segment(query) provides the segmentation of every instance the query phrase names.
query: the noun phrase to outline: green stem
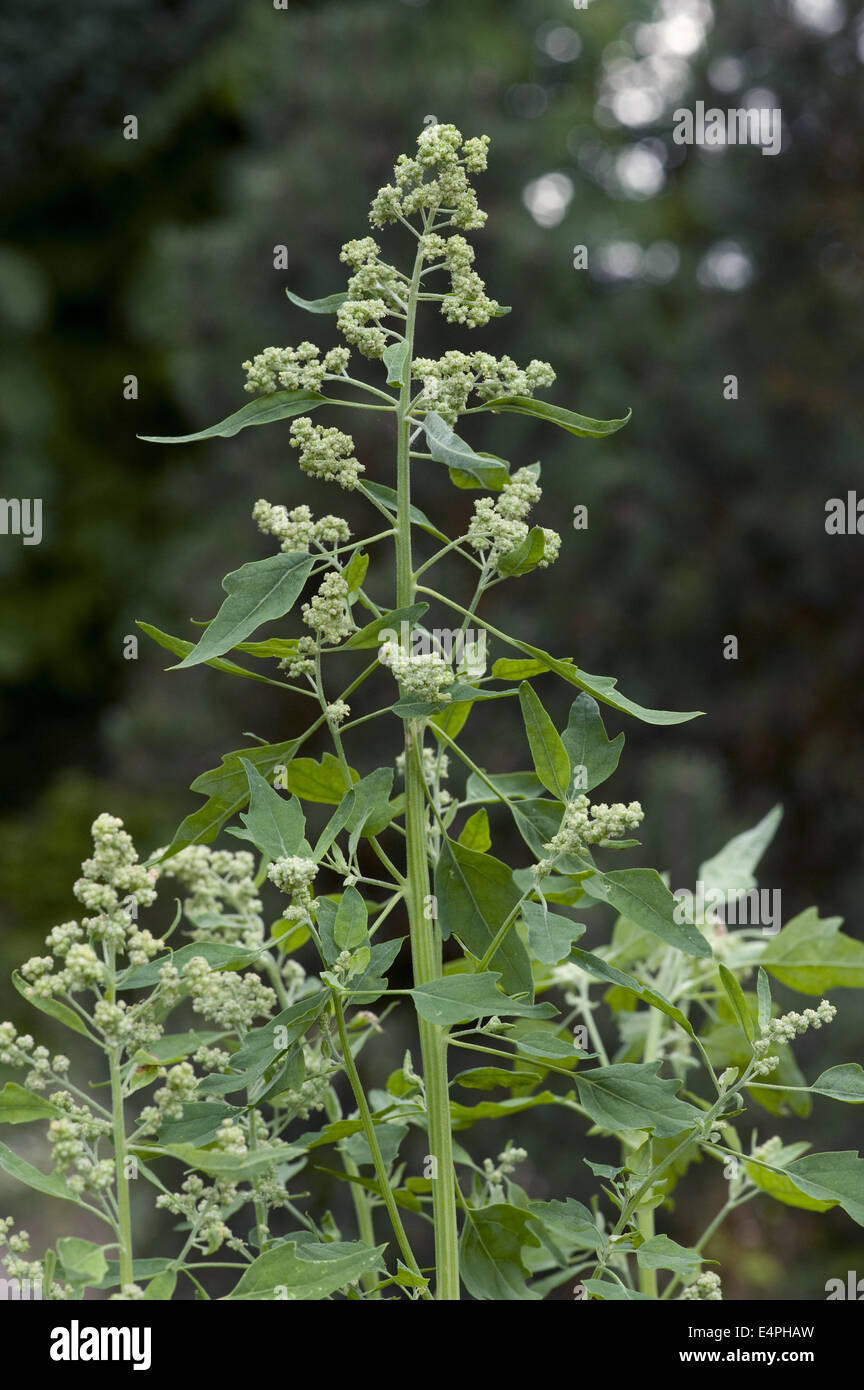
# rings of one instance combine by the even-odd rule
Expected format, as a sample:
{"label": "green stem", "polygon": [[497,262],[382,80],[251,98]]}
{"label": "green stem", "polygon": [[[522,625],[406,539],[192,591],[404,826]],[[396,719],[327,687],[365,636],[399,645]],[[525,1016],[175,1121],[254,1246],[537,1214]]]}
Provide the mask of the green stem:
{"label": "green stem", "polygon": [[[436,1275],[435,1299],[442,1301],[459,1301],[459,1255],[447,1061],[447,1030],[418,1017],[418,1024],[426,1100],[430,1156],[433,1161],[433,1214],[435,1233]],[[441,933],[436,917],[428,918],[429,876],[427,853],[425,793],[417,745],[419,727],[405,721],[405,816],[407,871],[405,895],[408,912],[415,988],[443,975]],[[397,412],[397,525],[396,548],[397,608],[412,605],[416,589],[412,560],[410,468],[410,388],[414,330],[422,261],[418,250],[410,288],[405,334],[409,346]]]}
{"label": "green stem", "polygon": [[134,1283],[130,1188],[126,1170],[127,1156],[122,1080],[119,1062],[119,1049],[113,1049],[110,1055],[110,1085],[112,1100],[112,1124],[118,1213],[120,1280],[121,1286]]}
{"label": "green stem", "polygon": [[[120,1062],[123,1049],[122,1045],[112,1048],[108,1054],[112,1117],[112,1128],[117,1204],[120,1277],[121,1287],[134,1283],[131,1207],[129,1181],[126,1170],[127,1160],[127,1140],[123,1102],[123,1080]],[[105,994],[106,1002],[115,1004],[117,981],[115,952],[113,947],[107,947],[104,952],[108,975],[108,982]]]}
{"label": "green stem", "polygon": [[[359,1183],[350,1182],[350,1187],[360,1239],[372,1247],[376,1245],[370,1193]],[[332,1122],[338,1121],[341,1117],[335,1097],[331,1092],[325,1099],[325,1108],[328,1118]],[[359,1168],[347,1153],[342,1152],[341,1156],[345,1173],[350,1177],[359,1176]],[[368,1294],[375,1289],[378,1281],[375,1272],[368,1271],[361,1276],[361,1285]]]}
{"label": "green stem", "polygon": [[417,1275],[421,1273],[408,1240],[392,1190],[370,1110],[352,1051],[345,1023],[343,1003],[335,991],[332,996],[338,1032],[345,1070],[357,1105],[363,1130],[372,1158],[379,1187],[402,1255],[410,1270]]}

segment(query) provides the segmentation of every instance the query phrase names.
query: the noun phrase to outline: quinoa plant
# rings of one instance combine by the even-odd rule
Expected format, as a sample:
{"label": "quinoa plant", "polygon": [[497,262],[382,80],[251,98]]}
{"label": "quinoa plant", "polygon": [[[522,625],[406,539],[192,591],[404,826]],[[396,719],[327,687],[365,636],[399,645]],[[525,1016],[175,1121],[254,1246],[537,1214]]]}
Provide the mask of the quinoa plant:
{"label": "quinoa plant", "polygon": [[[864,1164],[855,1152],[816,1152],[773,1134],[774,1116],[808,1116],[814,1095],[864,1102],[864,1073],[857,1063],[832,1066],[808,1084],[790,1044],[834,1019],[825,989],[864,988],[864,948],[811,908],[784,926],[760,918],[754,869],[778,826],[776,810],[701,866],[696,894],[674,893],[654,868],[613,866],[637,848],[642,806],[590,799],[617,768],[625,736],[607,737],[599,706],[663,727],[695,716],[640,707],[603,677],[491,624],[481,610],[487,593],[550,566],[561,548],[558,533],[528,518],[541,499],[539,462],[511,464],[465,441],[489,412],[528,415],[580,438],[612,435],[627,420],[596,421],[534,397],[555,381],[550,364],[453,349],[434,359],[418,353],[421,312],[437,309],[449,323],[473,330],[507,311],[485,292],[467,235],[485,224],[471,180],[485,168],[488,140],[430,123],[372,202],[371,225],[401,233],[412,259],[388,261],[372,235],[346,242],[347,289],[316,302],[288,297],[315,316],[334,315],[342,346],[269,347],[244,364],[251,401],[224,422],[175,444],[281,421],[302,472],[365,498],[376,526],[357,539],[341,515],[314,516],[290,483],[287,503],[257,500],[252,516],[276,550],[227,574],[223,604],[195,643],[140,625],[187,670],[200,665],[288,692],[310,721],[275,743],[251,740],[192,783],[206,800],[144,864],[119,819],[101,814],[74,895],[85,914],[51,929],[44,949],[12,978],[23,998],[72,1032],[89,1070],[2,1024],[0,1061],[24,1073],[0,1092],[0,1122],[46,1121],[51,1172],[0,1144],[0,1166],[16,1181],[80,1209],[82,1233],[31,1259],[28,1236],[3,1223],[7,1275],[63,1300],[97,1287],[120,1299],[198,1298],[539,1300],[564,1287],[585,1299],[720,1299],[720,1278],[705,1250],[722,1220],[756,1196],[818,1211],[839,1206],[864,1225]],[[543,1105],[561,1110],[574,1188],[598,1179],[591,1201],[537,1196],[509,1127],[517,1114]],[[722,1171],[726,1197],[685,1247],[663,1232],[675,1187],[699,1163]],[[454,538],[411,502],[412,473],[419,468],[442,487],[482,492]],[[392,458],[360,459],[352,435],[311,416],[360,409],[378,411],[391,428]],[[525,733],[524,771],[495,770],[496,701],[517,700]],[[343,1233],[307,1192],[317,1170],[349,1185],[355,1229]],[[407,1014],[418,1039],[395,1072],[375,1071],[376,1048],[398,1017]],[[392,758],[371,769],[364,756],[370,720],[393,736]],[[432,574],[444,556],[465,566],[465,591],[439,592]],[[492,1154],[462,1144],[478,1120],[504,1127]],[[168,1214],[157,1256],[139,1258],[154,1205]],[[178,904],[167,931],[142,925],[158,894]],[[771,983],[820,999],[814,1007],[782,1013]],[[510,821],[524,847],[513,865],[491,853]],[[540,699],[553,683],[572,700],[563,728]],[[382,370],[376,385],[351,372],[352,350]],[[592,908],[592,951],[579,946]]]}

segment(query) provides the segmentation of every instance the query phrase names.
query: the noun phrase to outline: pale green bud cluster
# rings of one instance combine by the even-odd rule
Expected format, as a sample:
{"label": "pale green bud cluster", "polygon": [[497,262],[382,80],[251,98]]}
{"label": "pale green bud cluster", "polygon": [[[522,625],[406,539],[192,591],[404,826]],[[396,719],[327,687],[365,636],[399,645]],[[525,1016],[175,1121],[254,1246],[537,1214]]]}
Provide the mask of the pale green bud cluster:
{"label": "pale green bud cluster", "polygon": [[680,1295],[680,1300],[715,1301],[722,1301],[721,1279],[715,1272],[706,1271],[698,1276],[696,1280],[685,1288]]}
{"label": "pale green bud cluster", "polygon": [[315,670],[315,657],[317,646],[315,639],[307,635],[298,639],[296,645],[296,654],[279,661],[279,669],[286,671],[288,675],[294,678],[305,676],[313,677]]}
{"label": "pale green bud cluster", "polygon": [[424,653],[413,655],[395,641],[388,641],[379,649],[379,660],[381,664],[389,667],[404,693],[415,695],[424,701],[443,702],[450,700],[449,689],[455,681],[451,665],[438,653]]}
{"label": "pale green bud cluster", "polygon": [[522,370],[508,355],[498,359],[485,352],[466,353],[450,349],[439,359],[415,357],[412,366],[412,376],[423,382],[423,391],[414,403],[415,409],[435,410],[451,426],[465,409],[472,391],[479,400],[491,400],[501,396],[516,394],[530,396],[534,390],[553,384],[556,375],[548,363],[534,359]]}
{"label": "pale green bud cluster", "polygon": [[283,552],[308,552],[312,545],[337,544],[347,542],[351,534],[347,523],[343,518],[328,514],[315,521],[309,507],[303,503],[289,511],[282,505],[274,505],[260,498],[253,509],[252,515],[262,533],[272,535],[280,541],[280,547]]}
{"label": "pale green bud cluster", "polygon": [[213,970],[204,957],[195,957],[186,964],[183,971],[183,981],[192,987],[192,1008],[204,1017],[222,1027],[244,1032],[251,1028],[256,1018],[269,1016],[276,1001],[276,994],[270,987],[265,985],[257,974]]}
{"label": "pale green bud cluster", "polygon": [[381,322],[390,312],[388,304],[378,296],[356,300],[349,300],[342,304],[337,312],[337,326],[344,337],[369,359],[381,359],[391,331],[383,329]]}
{"label": "pale green bud cluster", "polygon": [[486,295],[484,282],[473,268],[476,253],[465,238],[458,234],[443,237],[437,233],[426,233],[422,241],[424,260],[433,264],[434,268],[443,268],[450,276],[450,291],[442,296],[441,312],[449,322],[457,322],[469,327],[482,326],[502,311],[499,302]]}
{"label": "pale green bud cluster", "polygon": [[421,213],[441,213],[450,224],[468,230],[485,225],[486,215],[479,208],[475,194],[469,183],[468,175],[485,171],[489,139],[485,136],[465,140],[455,126],[448,124],[429,124],[418,136],[416,158],[400,155],[394,167],[394,181],[380,189],[371,206],[370,219],[373,225],[380,226]]}
{"label": "pale green bud cluster", "polygon": [[352,266],[355,272],[348,282],[347,292],[349,301],[360,302],[381,300],[385,303],[389,312],[404,312],[408,293],[404,276],[394,267],[381,260],[377,243],[370,237],[346,242],[340,253],[340,260]]}
{"label": "pale green bud cluster", "polygon": [[38,1286],[41,1290],[41,1297],[53,1301],[62,1301],[80,1298],[80,1292],[71,1285],[65,1285],[52,1281],[49,1288],[45,1281],[43,1261],[25,1259],[30,1249],[30,1234],[24,1229],[13,1235],[14,1221],[13,1217],[0,1218],[0,1249],[5,1277],[11,1280],[27,1281],[31,1286]]}
{"label": "pale green bud cluster", "polygon": [[318,391],[327,376],[343,374],[350,356],[349,350],[339,347],[330,350],[321,359],[319,346],[305,340],[295,348],[267,347],[251,360],[244,361],[242,366],[247,375],[246,392],[258,395],[271,394],[280,389],[292,391],[303,390]]}
{"label": "pale green bud cluster", "polygon": [[342,575],[333,570],[325,575],[317,592],[310,601],[302,605],[302,617],[305,624],[313,628],[320,637],[332,645],[336,645],[354,629],[348,602],[349,587]]}
{"label": "pale green bud cluster", "polygon": [[300,467],[308,475],[335,482],[349,491],[357,487],[360,475],[365,469],[354,456],[354,442],[351,436],[335,428],[314,425],[309,417],[305,416],[294,420],[291,426],[291,446],[300,450]]}
{"label": "pale green bud cluster", "polygon": [[193,940],[212,940],[218,933],[218,939],[251,947],[259,945],[265,937],[261,900],[254,882],[255,864],[253,855],[247,851],[214,850],[205,845],[190,845],[156,866],[160,877],[170,877],[181,883],[191,894],[184,901],[184,912],[194,928],[189,934]]}
{"label": "pale green bud cluster", "polygon": [[821,1029],[822,1025],[832,1022],[838,1010],[826,999],[822,999],[816,1010],[808,1008],[802,1013],[792,1012],[770,1020],[760,1029],[760,1036],[753,1042],[754,1064],[750,1067],[753,1075],[768,1075],[780,1064],[777,1055],[769,1055],[771,1048],[788,1044],[797,1036],[807,1032],[810,1028]]}
{"label": "pale green bud cluster", "polygon": [[512,1174],[520,1164],[524,1163],[528,1157],[528,1153],[525,1149],[514,1146],[508,1143],[504,1151],[498,1155],[495,1162],[490,1158],[484,1159],[484,1172],[490,1183],[500,1183],[502,1179]]}
{"label": "pale green bud cluster", "polygon": [[[542,495],[533,471],[529,468],[522,468],[516,472],[495,499],[484,497],[475,502],[473,515],[467,534],[468,544],[485,558],[491,566],[498,567],[503,559],[517,549],[529,534],[529,526],[523,519]],[[557,558],[561,543],[560,535],[551,529],[543,528],[544,538],[543,558],[539,561],[540,567],[546,567]]]}
{"label": "pale green bud cluster", "polygon": [[208,1187],[200,1176],[191,1176],[183,1181],[180,1193],[162,1193],[156,1200],[156,1206],[186,1220],[194,1234],[191,1242],[192,1248],[208,1255],[217,1252],[225,1242],[233,1244],[232,1233],[224,1218],[225,1211],[236,1196],[236,1185],[219,1181]]}
{"label": "pale green bud cluster", "polygon": [[637,827],[643,821],[644,813],[639,802],[591,805],[588,796],[582,794],[566,803],[561,825],[555,836],[544,847],[553,854],[577,853],[587,846],[619,837],[627,830]]}
{"label": "pale green bud cluster", "polygon": [[326,717],[329,722],[338,725],[344,722],[349,716],[351,711],[349,706],[345,701],[337,700],[326,705]]}
{"label": "pale green bud cluster", "polygon": [[114,1165],[110,1159],[99,1159],[97,1155],[98,1142],[112,1132],[110,1122],[95,1115],[88,1107],[76,1104],[69,1092],[52,1092],[51,1101],[63,1114],[49,1123],[48,1140],[51,1147],[54,1168],[67,1175],[67,1186],[77,1194],[103,1191],[111,1186],[114,1180]]}
{"label": "pale green bud cluster", "polygon": [[311,885],[317,874],[318,867],[314,860],[301,856],[283,856],[271,864],[268,869],[268,876],[280,890],[291,895],[293,906],[308,910],[312,902],[312,894]]}

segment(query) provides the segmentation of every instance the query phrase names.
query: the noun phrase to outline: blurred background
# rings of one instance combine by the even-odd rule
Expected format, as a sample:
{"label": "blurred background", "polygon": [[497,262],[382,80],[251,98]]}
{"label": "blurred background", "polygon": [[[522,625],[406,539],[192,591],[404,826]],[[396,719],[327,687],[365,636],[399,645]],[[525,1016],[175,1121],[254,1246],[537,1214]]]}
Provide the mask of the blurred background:
{"label": "blurred background", "polygon": [[[849,0],[483,0],[288,0],[174,0],[6,0],[0,24],[0,88],[7,113],[0,154],[4,209],[0,243],[2,495],[44,499],[44,541],[35,547],[5,536],[0,545],[0,977],[39,948],[47,929],[75,914],[71,889],[100,809],[123,816],[144,853],[163,842],[199,800],[185,788],[249,730],[275,741],[295,733],[300,715],[270,692],[205,671],[164,674],[166,655],[142,637],[137,660],[123,657],[136,617],[190,637],[189,619],[213,616],[223,572],[271,551],[249,516],[258,496],[293,505],[301,499],[284,426],[182,448],[155,448],[135,435],[183,433],[208,425],[245,403],[240,362],[271,343],[336,342],[333,319],[309,319],[285,300],[286,285],[309,298],[343,288],[340,243],[367,232],[366,205],[429,115],[492,138],[490,169],[478,184],[489,227],[475,237],[480,274],[513,313],[474,333],[468,346],[551,360],[559,376],[547,398],[595,417],[634,413],[628,428],[608,441],[578,440],[517,416],[471,422],[470,441],[520,464],[542,459],[545,496],[537,519],[565,536],[559,564],[494,592],[486,615],[592,671],[617,675],[626,694],[654,707],[706,710],[706,718],[665,731],[607,713],[610,733],[625,729],[628,747],[610,793],[646,805],[643,862],[670,869],[673,887],[692,884],[699,862],[782,801],[786,814],[760,880],[783,891],[784,919],[814,902],[862,936],[862,594],[864,538],[825,534],[825,501],[860,487],[864,12]],[[793,1212],[766,1199],[741,1210],[711,1249],[728,1264],[726,1297],[820,1299],[826,1279],[864,1268],[860,1233],[844,1216]],[[673,110],[695,104],[782,108],[783,152],[768,158],[753,147],[688,148],[672,142]],[[556,1110],[536,1110],[512,1135],[533,1153],[518,1177],[534,1195],[585,1195],[586,1175],[569,1121]],[[818,1039],[820,1067],[861,1055],[856,995],[840,993],[841,1019]],[[817,1099],[808,1135],[818,1149],[859,1144],[854,1109]],[[417,499],[446,530],[456,527],[472,503],[436,474],[418,478]],[[702,1172],[671,1218],[670,1233],[686,1244],[702,1231],[706,1182],[722,1192],[720,1172]],[[516,724],[490,750],[478,727],[468,745],[497,771],[527,765]],[[392,483],[388,439],[358,426],[354,433],[369,477]],[[423,326],[422,351],[433,356],[463,339],[437,316]],[[327,489],[302,483],[315,512],[336,506]],[[19,999],[4,986],[2,1013],[24,1023]],[[802,1131],[765,1115],[761,1133]],[[576,505],[588,506],[588,529],[571,526]],[[728,375],[738,377],[738,399],[723,399]],[[723,659],[727,637],[738,638],[738,660]],[[369,765],[392,754],[368,741]],[[274,269],[274,247],[287,247],[287,268]],[[137,139],[122,138],[127,116],[137,117]],[[482,1125],[470,1147],[484,1154]]]}

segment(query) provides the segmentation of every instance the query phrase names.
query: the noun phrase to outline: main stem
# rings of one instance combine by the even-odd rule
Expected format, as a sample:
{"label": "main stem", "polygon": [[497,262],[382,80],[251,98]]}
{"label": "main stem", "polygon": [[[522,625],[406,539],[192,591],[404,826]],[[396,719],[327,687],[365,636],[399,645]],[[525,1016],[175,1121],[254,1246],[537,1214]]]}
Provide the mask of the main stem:
{"label": "main stem", "polygon": [[[436,1267],[435,1299],[459,1301],[459,1255],[447,1061],[448,1031],[418,1018],[418,1023],[426,1101],[432,1180]],[[420,763],[419,726],[405,721],[406,867],[405,897],[409,919],[414,986],[442,977],[443,965],[440,928],[435,913],[426,911],[430,892],[427,852],[425,796]],[[418,249],[409,294],[405,334],[408,347],[397,411],[397,607],[412,605],[416,589],[412,558],[410,499],[410,400],[414,329],[423,253]]]}

